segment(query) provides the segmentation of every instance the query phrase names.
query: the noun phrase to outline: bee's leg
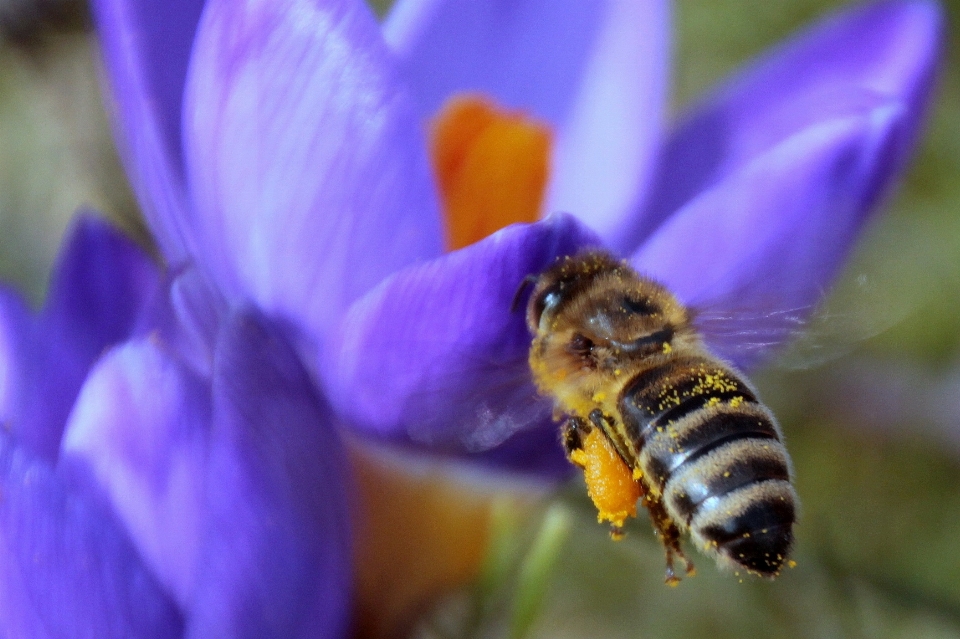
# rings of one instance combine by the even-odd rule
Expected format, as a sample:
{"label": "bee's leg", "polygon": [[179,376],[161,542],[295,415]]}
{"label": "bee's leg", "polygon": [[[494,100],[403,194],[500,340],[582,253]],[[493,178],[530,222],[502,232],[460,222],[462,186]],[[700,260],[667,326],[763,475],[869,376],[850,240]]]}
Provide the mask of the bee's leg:
{"label": "bee's leg", "polygon": [[578,461],[579,456],[575,454],[578,451],[582,451],[584,439],[591,429],[590,425],[581,418],[575,416],[571,416],[566,419],[561,428],[561,442],[567,457],[574,464],[583,467],[582,461]]}
{"label": "bee's leg", "polygon": [[[680,545],[680,530],[666,511],[660,500],[652,495],[643,479],[637,481],[641,489],[642,502],[649,514],[656,533],[660,538],[665,548],[667,561],[666,576],[666,582],[670,585],[675,585],[680,582],[674,570],[674,560],[678,558],[683,561],[686,574],[690,576],[695,574],[694,564],[685,556]],[[606,432],[613,432],[615,428],[615,423],[599,409],[594,409],[588,417],[594,426]],[[614,529],[611,533],[616,537],[618,532],[622,535],[621,531]],[[611,435],[610,440],[616,443],[616,438]],[[626,459],[622,451],[621,458]]]}
{"label": "bee's leg", "polygon": [[[601,432],[605,434],[609,442],[616,448],[616,439],[613,434],[616,429],[616,424],[610,416],[604,414],[602,410],[598,408],[591,411],[588,417],[591,424]],[[623,528],[615,523],[611,522],[610,527],[610,534],[612,539],[617,540],[622,540],[625,535]],[[618,448],[617,452],[621,459],[630,471],[634,471],[634,469],[622,452]],[[636,482],[640,490],[640,496],[643,497],[645,492],[645,488],[642,482]]]}
{"label": "bee's leg", "polygon": [[680,580],[674,569],[674,560],[679,559],[683,561],[686,575],[691,576],[695,575],[695,568],[693,564],[685,555],[680,544],[680,530],[666,511],[660,499],[654,499],[648,492],[643,499],[643,504],[647,509],[656,533],[664,546],[666,553],[666,568],[665,581],[668,585],[676,586]]}
{"label": "bee's leg", "polygon": [[619,456],[630,469],[634,470],[633,464],[630,462],[628,454],[618,445],[618,435],[615,420],[598,408],[591,411],[589,415],[589,419],[593,426],[597,428],[602,432],[606,434],[608,439],[615,447]]}

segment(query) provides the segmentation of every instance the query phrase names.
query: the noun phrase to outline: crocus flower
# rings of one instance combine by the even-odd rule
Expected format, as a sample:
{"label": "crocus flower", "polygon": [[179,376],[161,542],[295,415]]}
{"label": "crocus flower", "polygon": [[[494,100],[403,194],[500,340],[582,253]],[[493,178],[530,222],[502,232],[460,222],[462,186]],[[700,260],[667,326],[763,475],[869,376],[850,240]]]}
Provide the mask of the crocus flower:
{"label": "crocus flower", "polygon": [[346,623],[349,553],[342,455],[330,410],[283,337],[254,312],[235,310],[210,325],[211,366],[205,374],[170,348],[185,325],[178,319],[178,300],[189,274],[166,283],[145,253],[104,222],[85,214],[78,219],[57,265],[45,306],[35,315],[15,292],[4,288],[0,301],[0,413],[5,427],[0,436],[0,559],[0,630],[4,636],[29,637],[340,636]]}
{"label": "crocus flower", "polygon": [[[518,2],[509,7],[464,0],[402,0],[382,29],[360,0],[181,1],[97,0],[95,7],[128,166],[145,213],[172,273],[143,322],[89,372],[65,426],[38,439],[56,458],[35,472],[19,443],[4,449],[5,524],[8,578],[2,591],[9,634],[337,637],[343,627],[346,597],[344,503],[337,432],[332,424],[380,439],[472,455],[486,462],[548,476],[567,466],[526,369],[527,334],[510,302],[523,278],[586,246],[605,245],[672,288],[685,303],[732,313],[738,309],[807,309],[828,285],[861,226],[906,161],[930,90],[939,38],[940,11],[929,1],[879,3],[846,10],[765,56],[707,97],[667,131],[661,123],[666,72],[666,10],[662,2]],[[730,351],[720,339],[713,346],[742,364],[757,354]],[[519,149],[517,170],[501,171],[511,149]],[[433,177],[425,132],[432,127]],[[518,195],[519,211],[496,193]],[[479,208],[469,194],[494,195]]]}
{"label": "crocus flower", "polygon": [[[171,264],[188,260],[207,274],[227,299],[246,301],[298,330],[301,351],[349,428],[389,440],[425,444],[436,450],[495,451],[484,458],[532,472],[565,468],[544,402],[537,400],[525,368],[528,339],[520,314],[508,312],[519,281],[586,245],[604,244],[671,288],[685,303],[728,315],[753,310],[810,309],[829,285],[858,231],[907,160],[930,90],[939,43],[940,9],[927,0],[874,3],[845,10],[760,58],[701,101],[668,130],[663,126],[668,12],[664,2],[518,2],[510,7],[464,0],[400,1],[381,28],[362,1],[280,0],[161,3],[133,0],[100,0],[95,4],[130,173],[158,242]],[[485,148],[462,129],[482,128],[485,115],[446,119],[456,109],[504,113],[543,132],[537,143],[506,134]],[[542,219],[481,237],[510,219],[486,226],[459,218],[477,197],[490,204],[466,215],[497,217],[518,195],[533,202],[516,219]],[[719,338],[715,349],[741,365],[751,364],[764,349],[738,351]],[[783,338],[759,326],[747,326],[765,347]],[[433,121],[435,181],[430,172],[425,130]]]}

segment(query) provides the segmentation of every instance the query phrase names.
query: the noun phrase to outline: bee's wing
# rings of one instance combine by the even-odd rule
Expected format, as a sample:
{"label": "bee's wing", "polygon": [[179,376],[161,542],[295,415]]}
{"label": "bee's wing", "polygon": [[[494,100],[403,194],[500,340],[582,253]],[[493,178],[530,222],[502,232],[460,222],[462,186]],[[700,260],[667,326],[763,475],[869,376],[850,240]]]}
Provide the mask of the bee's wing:
{"label": "bee's wing", "polygon": [[694,323],[712,352],[742,368],[752,367],[775,358],[777,367],[796,370],[820,366],[847,353],[862,341],[879,334],[897,324],[915,307],[917,302],[886,287],[878,287],[864,274],[842,283],[838,292],[829,298],[823,296],[813,304],[791,308],[741,308],[727,299],[694,309]]}
{"label": "bee's wing", "polygon": [[505,362],[492,358],[466,363],[461,371],[420,388],[410,396],[406,415],[415,417],[408,418],[407,431],[412,439],[441,450],[446,449],[470,452],[480,452],[494,448],[522,430],[546,427],[552,422],[552,402],[539,394],[533,384],[526,359]]}
{"label": "bee's wing", "polygon": [[742,368],[748,368],[769,360],[778,350],[800,338],[808,328],[812,311],[804,306],[793,309],[767,310],[741,307],[727,308],[712,307],[694,310],[694,323],[711,352],[725,360],[733,363]]}

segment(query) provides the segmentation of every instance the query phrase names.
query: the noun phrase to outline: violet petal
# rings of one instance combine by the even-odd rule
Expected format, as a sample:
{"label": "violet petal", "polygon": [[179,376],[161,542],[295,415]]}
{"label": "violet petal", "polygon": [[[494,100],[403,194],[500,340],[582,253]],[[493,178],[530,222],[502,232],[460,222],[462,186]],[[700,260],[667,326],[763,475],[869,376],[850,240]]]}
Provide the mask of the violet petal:
{"label": "violet petal", "polygon": [[728,318],[728,326],[708,337],[722,354],[745,366],[756,362],[797,331],[830,284],[866,218],[906,163],[927,105],[941,42],[942,15],[937,4],[921,0],[873,3],[840,12],[764,58],[717,91],[682,122],[665,150],[658,189],[639,234],[650,239],[634,256],[635,265],[666,281],[684,301],[701,307],[701,318]]}
{"label": "violet petal", "polygon": [[395,274],[353,306],[345,316],[331,340],[322,371],[339,414],[359,430],[396,441],[413,440],[439,451],[475,452],[493,448],[522,428],[541,426],[550,421],[550,403],[538,397],[531,381],[527,359],[531,338],[525,324],[524,306],[511,311],[513,299],[525,277],[542,271],[557,258],[601,242],[572,216],[558,215],[532,225],[512,225],[469,247]]}
{"label": "violet petal", "polygon": [[207,482],[209,511],[205,542],[202,547],[200,578],[192,606],[188,636],[202,638],[213,636],[299,638],[344,637],[350,591],[351,544],[348,523],[344,453],[329,409],[288,343],[258,316],[237,314],[223,328],[217,348],[213,393],[214,417]]}
{"label": "violet petal", "polygon": [[9,415],[11,430],[22,444],[32,452],[49,460],[55,460],[66,419],[89,368],[108,346],[124,339],[133,331],[142,312],[159,290],[159,275],[156,267],[142,250],[106,221],[88,214],[77,218],[58,259],[45,306],[30,328],[30,333],[22,342],[17,364],[19,380]]}
{"label": "violet petal", "polygon": [[91,373],[80,394],[65,434],[59,463],[100,491],[133,538],[144,561],[182,607],[187,601],[193,588],[204,508],[210,415],[209,389],[164,352],[162,346],[153,339],[130,342],[111,352]]}
{"label": "violet petal", "polygon": [[6,637],[111,639],[144,638],[176,638],[182,635],[182,619],[176,608],[142,564],[136,551],[108,514],[101,512],[78,495],[69,491],[45,463],[33,460],[4,433],[0,433],[0,569],[0,634]]}
{"label": "violet petal", "polygon": [[130,178],[152,230],[167,258],[176,262],[192,251],[185,243],[189,236],[183,229],[187,221],[183,155],[181,145],[181,116],[184,83],[195,31],[204,2],[197,0],[93,0],[92,5],[108,74],[121,148]]}
{"label": "violet petal", "polygon": [[385,37],[396,52],[426,118],[433,115],[453,93],[482,91],[508,107],[523,109],[552,125],[557,137],[552,159],[553,173],[545,213],[564,211],[577,215],[609,241],[616,241],[625,216],[639,207],[659,140],[666,96],[668,64],[669,10],[662,0],[605,0],[596,2],[529,0],[509,3],[467,0],[402,0],[395,5],[384,27]]}
{"label": "violet petal", "polygon": [[860,114],[814,125],[790,138],[698,196],[665,223],[631,260],[637,269],[664,283],[685,303],[705,313],[733,318],[746,314],[757,318],[755,330],[728,334],[711,344],[719,353],[744,366],[752,363],[776,346],[776,334],[762,334],[765,311],[785,314],[786,320],[808,314],[820,300],[861,228],[873,190],[882,174],[895,162],[900,134],[911,119],[901,103],[882,102]]}
{"label": "violet petal", "polygon": [[895,1],[868,3],[838,12],[757,60],[710,95],[683,118],[665,146],[648,208],[638,219],[628,239],[635,247],[655,230],[663,220],[699,194],[789,138],[816,124],[862,112],[872,103],[887,101],[901,103],[908,114],[899,125],[889,166],[879,173],[867,201],[872,201],[894,171],[902,167],[914,141],[929,95],[942,43],[942,14],[938,4],[930,0]]}
{"label": "violet petal", "polygon": [[441,240],[436,196],[426,160],[423,131],[396,73],[374,17],[365,3],[352,0],[281,0],[253,3],[211,0],[205,8],[189,73],[185,106],[185,144],[199,245],[198,264],[208,269],[229,297],[251,300],[269,315],[290,318],[314,338],[320,337],[348,304],[392,272],[415,261],[439,255]]}
{"label": "violet petal", "polygon": [[167,272],[162,292],[142,317],[135,335],[154,335],[163,341],[166,352],[203,379],[212,378],[213,353],[220,324],[228,314],[229,306],[214,286],[197,267],[189,266]]}
{"label": "violet petal", "polygon": [[18,412],[17,398],[24,384],[29,382],[22,365],[23,358],[30,353],[30,342],[33,319],[25,302],[18,292],[0,284],[0,421],[7,430],[12,430],[12,422]]}

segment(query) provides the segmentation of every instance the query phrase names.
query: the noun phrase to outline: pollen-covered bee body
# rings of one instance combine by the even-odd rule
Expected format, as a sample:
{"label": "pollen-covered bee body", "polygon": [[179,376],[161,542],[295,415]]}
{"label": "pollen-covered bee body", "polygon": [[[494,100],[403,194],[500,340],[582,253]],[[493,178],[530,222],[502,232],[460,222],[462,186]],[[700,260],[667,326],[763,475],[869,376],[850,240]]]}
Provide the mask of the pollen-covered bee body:
{"label": "pollen-covered bee body", "polygon": [[[778,425],[747,382],[736,371],[706,351],[686,309],[665,289],[603,252],[591,252],[561,260],[537,279],[527,307],[527,323],[534,336],[530,354],[531,370],[540,391],[554,398],[558,416],[566,417],[564,443],[571,461],[584,467],[590,459],[580,450],[587,432],[599,430],[629,469],[668,553],[668,580],[673,579],[672,558],[681,557],[679,535],[688,531],[695,544],[723,564],[766,576],[778,575],[792,542],[797,498],[790,483],[790,464]],[[619,520],[607,515],[619,533]]]}

